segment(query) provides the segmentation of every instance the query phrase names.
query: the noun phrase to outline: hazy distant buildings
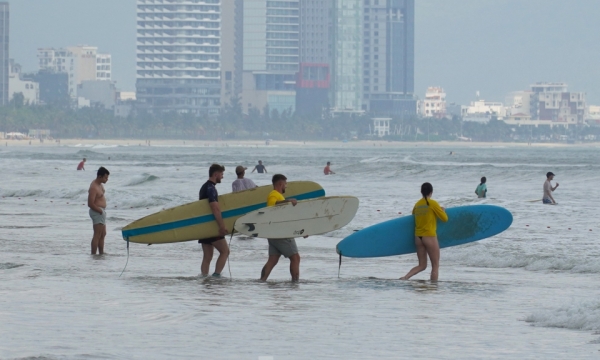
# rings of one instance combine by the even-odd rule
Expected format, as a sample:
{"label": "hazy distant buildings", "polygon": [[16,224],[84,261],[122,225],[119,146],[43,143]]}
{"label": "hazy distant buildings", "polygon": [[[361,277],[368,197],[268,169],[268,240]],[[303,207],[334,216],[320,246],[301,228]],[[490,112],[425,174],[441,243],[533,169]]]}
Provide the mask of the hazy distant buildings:
{"label": "hazy distant buildings", "polygon": [[332,13],[334,1],[300,0],[300,30],[299,34],[300,68],[296,80],[296,112],[303,115],[318,117],[322,116],[324,111],[328,111],[330,106],[329,98],[331,83],[331,68],[332,50],[331,46],[332,26]]}
{"label": "hazy distant buildings", "polygon": [[299,0],[291,1],[243,0],[243,80],[242,104],[244,111],[254,108],[262,111],[266,106],[270,110],[287,111],[294,111],[296,99],[295,85],[296,74],[299,68]]}
{"label": "hazy distant buildings", "polygon": [[419,110],[421,116],[426,117],[431,117],[442,118],[446,116],[446,94],[442,87],[428,87],[424,100],[421,102]]}
{"label": "hazy distant buildings", "polygon": [[218,114],[221,103],[221,0],[137,0],[137,80],[136,85],[139,107],[151,111],[173,111],[213,115]]}
{"label": "hazy distant buildings", "polygon": [[221,63],[221,104],[223,105],[229,102],[232,98],[241,96],[242,90],[243,50],[242,42],[243,40],[243,4],[242,0],[229,0],[221,2],[221,55],[220,59]]}
{"label": "hazy distant buildings", "polygon": [[23,77],[20,64],[15,63],[11,58],[10,62],[9,81],[9,102],[13,100],[16,94],[22,94],[24,104],[33,105],[37,105],[39,102],[39,83],[30,78]]}
{"label": "hazy distant buildings", "polygon": [[78,97],[77,88],[84,81],[97,81],[95,80],[107,81],[111,81],[111,55],[98,53],[98,48],[93,46],[83,46],[79,45],[60,49],[50,48],[42,48],[38,49],[38,63],[40,71],[54,73],[68,73],[68,91],[69,95],[73,100]]}
{"label": "hazy distant buildings", "polygon": [[553,83],[539,82],[531,86],[530,112],[532,120],[549,120],[558,125],[568,126],[583,123],[586,113],[586,104],[585,93],[581,92],[568,92],[566,83]]}
{"label": "hazy distant buildings", "polygon": [[7,105],[9,101],[9,69],[10,65],[9,48],[9,2],[0,2],[0,106]]}
{"label": "hazy distant buildings", "polygon": [[333,33],[332,44],[333,50],[332,69],[332,82],[331,104],[333,112],[363,112],[363,60],[363,35],[363,0],[334,0],[332,12]]}
{"label": "hazy distant buildings", "polygon": [[463,106],[462,111],[463,120],[465,121],[482,122],[486,123],[494,117],[500,120],[504,119],[506,115],[506,108],[502,102],[496,102],[481,100],[475,100],[477,101],[471,102],[469,106]]}
{"label": "hazy distant buildings", "polygon": [[363,81],[364,101],[363,108],[375,114],[398,115],[414,115],[417,109],[414,93],[414,24],[415,4],[414,0],[364,0],[364,68]]}

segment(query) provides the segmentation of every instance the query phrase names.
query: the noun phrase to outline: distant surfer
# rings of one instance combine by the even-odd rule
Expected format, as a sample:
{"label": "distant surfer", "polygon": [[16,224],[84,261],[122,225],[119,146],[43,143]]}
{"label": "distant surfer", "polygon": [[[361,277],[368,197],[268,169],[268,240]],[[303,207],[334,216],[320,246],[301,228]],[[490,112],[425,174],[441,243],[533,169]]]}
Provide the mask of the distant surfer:
{"label": "distant surfer", "polygon": [[256,165],[252,171],[253,174],[255,170],[256,171],[261,174],[264,173],[268,173],[266,167],[263,165],[261,160],[259,160],[257,165]]}
{"label": "distant surfer", "polygon": [[105,196],[105,190],[103,184],[105,184],[108,180],[110,173],[106,168],[100,167],[97,172],[97,177],[91,184],[88,193],[88,198],[89,216],[91,217],[93,224],[93,237],[91,243],[91,254],[96,255],[97,251],[100,256],[104,253],[104,241],[106,234],[106,208],[107,204]]}
{"label": "distant surfer", "polygon": [[251,179],[245,178],[245,171],[247,168],[240,165],[236,167],[235,171],[238,178],[232,183],[232,192],[237,192],[249,189],[256,188],[257,186]]}
{"label": "distant surfer", "polygon": [[334,172],[330,169],[331,163],[329,162],[327,162],[326,167],[324,169],[324,174],[326,175],[335,174],[335,172]]}
{"label": "distant surfer", "polygon": [[[292,281],[299,281],[300,257],[294,237],[287,239],[268,239],[269,249],[269,257],[261,272],[261,281],[266,281],[272,270],[276,265],[282,255],[290,259],[290,270]],[[297,205],[297,200],[293,198],[285,199],[284,195],[287,183],[287,178],[281,174],[277,174],[272,177],[273,190],[269,193],[267,200],[267,206],[273,206],[285,203],[292,203],[293,207]]]}
{"label": "distant surfer", "polygon": [[211,238],[201,239],[197,241],[202,244],[203,254],[203,258],[201,266],[201,272],[203,276],[208,276],[211,262],[215,247],[219,252],[219,256],[216,262],[215,271],[212,276],[219,277],[226,263],[229,253],[229,248],[224,236],[229,232],[225,227],[218,201],[218,193],[216,189],[216,184],[221,183],[225,167],[218,164],[212,164],[209,169],[209,179],[204,183],[199,192],[199,200],[208,199],[209,205],[219,228],[219,236]]}
{"label": "distant surfer", "polygon": [[553,187],[550,181],[554,179],[555,174],[551,172],[546,173],[547,178],[543,186],[543,198],[542,200],[544,204],[556,204],[556,202],[551,194],[558,188],[559,184],[558,183]]}
{"label": "distant surfer", "polygon": [[413,276],[423,271],[427,268],[427,257],[428,255],[432,266],[430,278],[433,282],[438,280],[440,252],[436,229],[438,219],[444,222],[449,220],[444,208],[439,205],[436,201],[431,199],[433,191],[433,186],[429,183],[423,183],[421,187],[421,193],[423,197],[415,205],[412,212],[415,218],[415,242],[419,264],[408,272],[401,280],[408,280]]}
{"label": "distant surfer", "polygon": [[85,171],[84,164],[85,166],[86,158],[82,158],[84,159],[78,164],[77,169],[78,171],[81,170]]}
{"label": "distant surfer", "polygon": [[487,181],[486,177],[482,177],[480,183],[475,190],[475,194],[479,197],[477,198],[486,198],[487,193],[487,189],[486,182]]}

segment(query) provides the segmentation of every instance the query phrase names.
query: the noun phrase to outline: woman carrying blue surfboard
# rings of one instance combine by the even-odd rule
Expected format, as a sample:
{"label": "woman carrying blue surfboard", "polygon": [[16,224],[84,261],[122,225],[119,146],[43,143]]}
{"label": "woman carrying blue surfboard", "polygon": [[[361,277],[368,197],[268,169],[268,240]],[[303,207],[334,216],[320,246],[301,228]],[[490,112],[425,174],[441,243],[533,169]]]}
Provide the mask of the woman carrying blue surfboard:
{"label": "woman carrying blue surfboard", "polygon": [[427,268],[427,257],[428,255],[432,265],[432,269],[430,278],[433,282],[438,280],[440,250],[437,235],[437,218],[444,222],[449,220],[444,208],[431,198],[433,191],[433,186],[427,182],[422,184],[421,189],[422,198],[415,205],[412,212],[415,218],[415,242],[419,264],[408,272],[401,280],[408,280],[413,276],[423,271]]}

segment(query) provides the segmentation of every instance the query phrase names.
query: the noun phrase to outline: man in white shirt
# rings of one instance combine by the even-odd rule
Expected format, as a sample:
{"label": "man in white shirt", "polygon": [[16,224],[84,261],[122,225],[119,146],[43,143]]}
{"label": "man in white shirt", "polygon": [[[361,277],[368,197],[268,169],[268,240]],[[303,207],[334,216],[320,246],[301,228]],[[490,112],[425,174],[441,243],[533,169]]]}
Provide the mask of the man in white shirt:
{"label": "man in white shirt", "polygon": [[244,178],[245,172],[247,168],[240,165],[241,166],[237,166],[235,170],[237,175],[237,179],[232,183],[232,192],[237,192],[249,189],[255,188],[258,186],[250,179]]}

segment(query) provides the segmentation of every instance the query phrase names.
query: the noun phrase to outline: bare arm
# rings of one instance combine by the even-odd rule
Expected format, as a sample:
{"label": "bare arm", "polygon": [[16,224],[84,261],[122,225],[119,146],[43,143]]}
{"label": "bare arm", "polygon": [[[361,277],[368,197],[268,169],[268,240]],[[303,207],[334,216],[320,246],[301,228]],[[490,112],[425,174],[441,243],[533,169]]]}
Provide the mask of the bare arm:
{"label": "bare arm", "polygon": [[98,188],[94,186],[91,186],[88,192],[89,193],[88,198],[88,207],[94,211],[99,213],[102,214],[103,212],[102,208],[99,207],[95,205],[95,200],[98,194]]}
{"label": "bare arm", "polygon": [[222,237],[223,236],[228,233],[228,232],[223,221],[219,203],[215,201],[216,202],[213,202],[209,203],[211,210],[219,227],[219,233]]}
{"label": "bare arm", "polygon": [[256,166],[255,166],[251,173],[254,173],[255,169],[256,171]]}
{"label": "bare arm", "polygon": [[292,203],[293,206],[296,206],[297,202],[297,200],[293,198],[288,199],[279,201],[276,202],[276,205],[288,203]]}

